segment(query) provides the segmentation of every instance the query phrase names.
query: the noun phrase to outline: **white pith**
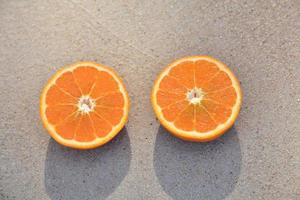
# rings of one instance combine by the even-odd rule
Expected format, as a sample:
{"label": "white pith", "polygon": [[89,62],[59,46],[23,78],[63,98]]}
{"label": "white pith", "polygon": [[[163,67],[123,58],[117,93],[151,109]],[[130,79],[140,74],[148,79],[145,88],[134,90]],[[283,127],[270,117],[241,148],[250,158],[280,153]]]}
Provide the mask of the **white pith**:
{"label": "white pith", "polygon": [[78,102],[77,106],[79,111],[84,114],[87,114],[93,111],[95,107],[95,102],[91,97],[87,96],[81,96],[78,101]]}
{"label": "white pith", "polygon": [[191,90],[187,92],[186,96],[189,102],[192,104],[197,105],[195,104],[200,104],[204,96],[204,93],[202,89],[200,88],[194,87],[196,88],[194,88]]}

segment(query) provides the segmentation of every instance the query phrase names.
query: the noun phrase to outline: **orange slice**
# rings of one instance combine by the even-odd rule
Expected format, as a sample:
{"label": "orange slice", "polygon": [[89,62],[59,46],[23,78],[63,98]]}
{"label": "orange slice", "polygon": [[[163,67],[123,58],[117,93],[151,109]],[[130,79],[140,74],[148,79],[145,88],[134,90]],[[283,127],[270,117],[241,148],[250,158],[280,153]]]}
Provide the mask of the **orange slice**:
{"label": "orange slice", "polygon": [[194,56],[180,59],[174,62],[165,68],[158,77],[154,85],[151,99],[154,110],[161,124],[173,134],[178,137],[185,140],[203,142],[212,140],[220,136],[232,126],[238,115],[241,106],[242,96],[239,81],[225,64],[209,56]]}
{"label": "orange slice", "polygon": [[40,103],[40,112],[41,118],[45,127],[53,138],[59,143],[66,146],[79,149],[88,149],[100,146],[108,142],[118,134],[125,124],[128,118],[129,100],[125,87],[118,75],[111,69],[105,66],[91,62],[80,62],[75,64],[65,67],[60,70],[49,80],[42,93]]}

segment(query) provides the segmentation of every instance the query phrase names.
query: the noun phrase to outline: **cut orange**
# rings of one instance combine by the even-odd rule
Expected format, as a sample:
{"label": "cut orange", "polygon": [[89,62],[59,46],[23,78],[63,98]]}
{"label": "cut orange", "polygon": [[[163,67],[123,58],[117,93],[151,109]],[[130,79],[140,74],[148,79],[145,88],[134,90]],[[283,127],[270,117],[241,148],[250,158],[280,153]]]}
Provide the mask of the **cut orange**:
{"label": "cut orange", "polygon": [[44,125],[52,137],[59,143],[66,146],[79,149],[88,149],[100,146],[108,142],[118,134],[125,124],[128,118],[129,100],[125,87],[118,75],[111,69],[105,66],[92,62],[81,62],[65,67],[58,71],[49,81],[42,92],[40,104],[40,114]]}
{"label": "cut orange", "polygon": [[203,142],[213,140],[220,136],[233,125],[238,115],[241,106],[242,96],[239,81],[225,64],[209,56],[194,56],[180,59],[174,62],[165,68],[158,77],[154,85],[151,99],[154,110],[161,124],[173,134],[178,137],[185,140]]}

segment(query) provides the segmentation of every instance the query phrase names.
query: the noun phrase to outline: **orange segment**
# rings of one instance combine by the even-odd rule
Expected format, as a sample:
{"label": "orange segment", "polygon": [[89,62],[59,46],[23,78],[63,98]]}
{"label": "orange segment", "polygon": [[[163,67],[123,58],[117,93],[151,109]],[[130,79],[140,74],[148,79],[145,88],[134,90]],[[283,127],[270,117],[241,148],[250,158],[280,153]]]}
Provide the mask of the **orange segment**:
{"label": "orange segment", "polygon": [[207,132],[207,131],[215,129],[217,126],[217,124],[211,116],[210,114],[205,107],[201,106],[195,106],[195,130],[198,132]]}
{"label": "orange segment", "polygon": [[40,106],[40,112],[43,123],[51,136],[58,142],[63,145],[74,148],[83,149],[88,149],[100,146],[108,142],[117,135],[119,131],[123,128],[128,118],[129,102],[128,95],[124,85],[118,75],[112,69],[93,62],[80,62],[64,68],[57,72],[49,81],[42,92]]}
{"label": "orange segment", "polygon": [[89,116],[90,115],[82,115],[80,118],[79,124],[77,128],[75,133],[74,140],[81,142],[88,142],[92,141],[96,138],[94,134],[94,130],[92,122]]}
{"label": "orange segment", "polygon": [[237,94],[235,90],[232,86],[230,86],[222,89],[211,92],[209,92],[206,94],[206,98],[213,101],[218,102],[221,104],[223,104],[230,107],[234,106],[235,102],[236,104]]}
{"label": "orange segment", "polygon": [[98,76],[98,72],[99,72],[96,68],[92,67],[84,66],[83,67],[79,67],[73,70],[73,75],[76,83],[81,91],[83,95],[85,95],[89,94],[92,88],[94,83],[95,83]]}
{"label": "orange segment", "polygon": [[51,105],[46,108],[46,113],[45,113],[47,118],[51,124],[55,125],[63,121],[69,116],[75,112],[76,112],[77,108],[75,106],[69,105],[57,105],[51,106]]}
{"label": "orange segment", "polygon": [[162,125],[166,127],[171,133],[180,138],[187,140],[203,142],[213,140],[221,135],[232,126],[238,115],[240,109],[242,96],[239,82],[227,66],[221,62],[209,56],[194,56],[181,59],[176,61],[165,68],[158,77],[154,85],[151,98],[154,111]]}
{"label": "orange segment", "polygon": [[113,107],[122,108],[124,105],[124,101],[123,94],[119,92],[115,92],[115,93],[108,94],[104,96],[103,96],[96,100],[96,104],[99,105],[109,107],[115,108]]}
{"label": "orange segment", "polygon": [[182,111],[182,112],[178,114],[178,116],[174,123],[175,127],[182,130],[188,131],[192,131],[194,128],[194,106],[192,105],[190,105]]}
{"label": "orange segment", "polygon": [[96,106],[95,111],[97,114],[101,116],[105,119],[112,124],[116,124],[119,123],[123,115],[123,109],[115,108],[108,107]]}
{"label": "orange segment", "polygon": [[46,104],[49,106],[55,105],[70,104],[76,104],[76,98],[75,98],[69,94],[60,89],[58,86],[54,85],[52,85],[49,89],[46,98]]}
{"label": "orange segment", "polygon": [[168,121],[173,122],[180,113],[187,108],[189,104],[188,103],[187,101],[183,101],[176,103],[162,109],[162,112],[164,116]]}
{"label": "orange segment", "polygon": [[194,79],[194,74],[195,66],[194,62],[188,61],[181,63],[176,66],[170,70],[169,75],[176,78],[178,81],[180,83],[186,87],[189,88],[193,88],[195,84]]}
{"label": "orange segment", "polygon": [[166,76],[161,80],[160,85],[160,90],[165,91],[171,92],[173,93],[177,93],[181,94],[187,91],[187,88],[176,79],[174,77]]}
{"label": "orange segment", "polygon": [[202,100],[202,104],[206,109],[210,115],[218,124],[222,124],[230,117],[231,113],[231,108],[225,107],[224,105],[207,100]]}
{"label": "orange segment", "polygon": [[55,131],[63,138],[67,140],[71,140],[73,139],[77,128],[80,122],[80,118],[81,116],[75,114],[70,117],[66,119],[61,123],[56,126],[55,127]]}
{"label": "orange segment", "polygon": [[94,126],[95,134],[98,137],[104,137],[108,135],[111,131],[112,130],[112,126],[108,121],[104,120],[104,118],[95,113],[91,113],[90,117],[91,117],[92,122]]}
{"label": "orange segment", "polygon": [[195,63],[195,77],[196,87],[201,87],[203,83],[207,82],[209,80],[219,72],[219,68],[213,63],[207,60],[196,60]]}
{"label": "orange segment", "polygon": [[200,83],[200,88],[202,88],[205,92],[209,92],[222,89],[232,85],[230,78],[227,73],[223,71],[219,71],[217,74],[207,81],[201,84]]}
{"label": "orange segment", "polygon": [[[99,71],[95,83],[94,87],[91,92],[90,95],[92,98],[97,98],[101,96],[103,96],[108,93],[111,93],[119,91],[118,85],[117,83],[110,74],[104,71]],[[103,84],[104,83],[106,84]]]}
{"label": "orange segment", "polygon": [[75,81],[73,73],[69,71],[62,74],[56,81],[56,85],[64,91],[69,94],[75,97],[80,97],[82,95],[80,90],[76,82]]}
{"label": "orange segment", "polygon": [[180,101],[183,101],[186,97],[185,95],[176,93],[172,93],[165,91],[161,91],[159,90],[157,94],[157,100],[158,102],[162,107],[163,108],[172,104],[176,103]]}

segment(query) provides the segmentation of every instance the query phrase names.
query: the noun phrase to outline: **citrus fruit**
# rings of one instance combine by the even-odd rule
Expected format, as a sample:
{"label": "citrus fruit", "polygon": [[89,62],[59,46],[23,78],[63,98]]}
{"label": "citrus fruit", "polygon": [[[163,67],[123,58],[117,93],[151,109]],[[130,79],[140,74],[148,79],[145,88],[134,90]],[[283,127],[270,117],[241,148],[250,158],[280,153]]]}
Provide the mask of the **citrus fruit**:
{"label": "citrus fruit", "polygon": [[221,135],[232,126],[238,115],[241,105],[242,96],[239,81],[225,64],[209,56],[193,56],[180,59],[167,66],[159,75],[153,87],[151,100],[155,113],[161,124],[173,134],[178,137],[185,140],[203,142],[213,140]]}
{"label": "citrus fruit", "polygon": [[66,146],[79,149],[88,149],[97,147],[106,143],[116,136],[126,123],[128,117],[129,103],[129,99],[124,85],[118,75],[111,68],[92,62],[80,62],[65,67],[58,71],[48,82],[43,90],[40,101],[40,112],[41,118],[45,127],[53,138],[59,143]]}

